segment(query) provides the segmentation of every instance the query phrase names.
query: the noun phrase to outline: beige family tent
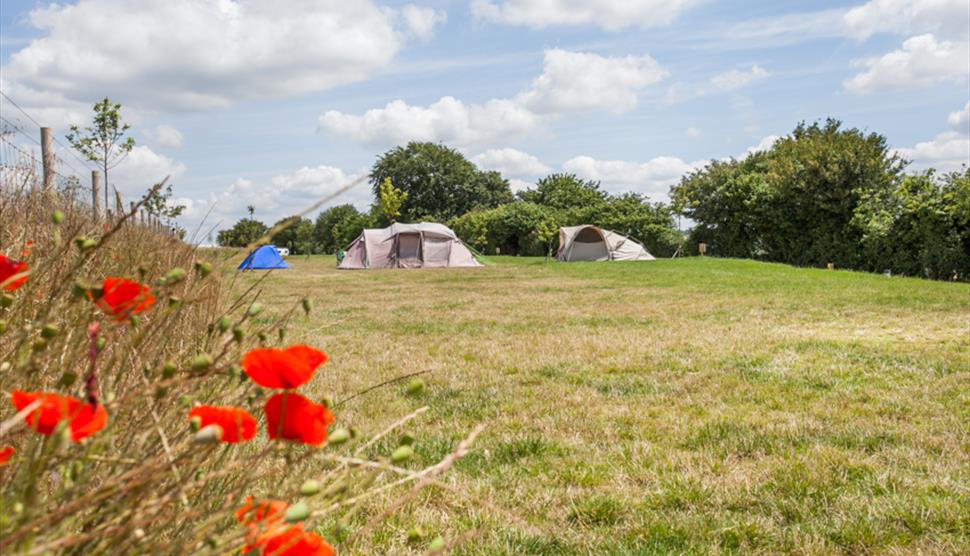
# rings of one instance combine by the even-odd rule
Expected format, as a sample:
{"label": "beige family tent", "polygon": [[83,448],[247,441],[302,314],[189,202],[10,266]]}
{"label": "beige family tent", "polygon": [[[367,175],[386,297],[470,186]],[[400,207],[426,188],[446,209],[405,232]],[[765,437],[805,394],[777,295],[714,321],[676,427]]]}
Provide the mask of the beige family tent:
{"label": "beige family tent", "polygon": [[397,223],[383,229],[365,229],[357,239],[346,249],[346,253],[338,268],[343,269],[449,267],[477,267],[482,266],[475,258],[467,247],[450,228],[441,224],[420,222],[415,224],[405,224]]}
{"label": "beige family tent", "polygon": [[595,261],[618,260],[624,261],[633,260],[652,260],[656,259],[641,244],[623,235],[591,225],[579,225],[581,226],[563,227],[559,228],[559,242],[560,248],[557,257],[558,261]]}

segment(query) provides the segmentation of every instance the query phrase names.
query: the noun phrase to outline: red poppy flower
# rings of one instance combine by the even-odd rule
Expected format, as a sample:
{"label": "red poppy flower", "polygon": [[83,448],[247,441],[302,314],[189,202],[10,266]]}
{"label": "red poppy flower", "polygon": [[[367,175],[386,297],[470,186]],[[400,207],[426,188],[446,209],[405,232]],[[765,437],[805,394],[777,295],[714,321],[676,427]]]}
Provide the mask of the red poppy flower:
{"label": "red poppy flower", "polygon": [[6,447],[0,448],[0,466],[7,464],[15,452],[14,448],[8,446]]}
{"label": "red poppy flower", "polygon": [[250,552],[257,549],[264,556],[333,556],[336,552],[324,539],[315,533],[304,531],[300,525],[295,525],[285,529],[277,527],[259,536],[253,545],[246,547],[245,551]]}
{"label": "red poppy flower", "polygon": [[305,345],[297,345],[284,349],[255,349],[250,351],[243,357],[242,366],[249,377],[259,385],[268,388],[280,388],[289,389],[296,388],[310,380],[317,368],[328,360],[328,354]]}
{"label": "red poppy flower", "polygon": [[0,284],[5,291],[14,291],[21,287],[27,281],[29,269],[27,264],[21,261],[19,262],[11,260],[6,256],[0,253]]}
{"label": "red poppy flower", "polygon": [[35,431],[45,435],[51,435],[55,430],[59,422],[63,420],[68,420],[72,440],[76,442],[101,430],[107,423],[107,412],[101,404],[93,405],[69,396],[64,396],[54,393],[12,391],[12,401],[18,411],[22,411],[35,401],[40,400],[40,405],[25,416],[25,422]]}
{"label": "red poppy flower", "polygon": [[244,505],[237,510],[235,514],[236,520],[245,525],[254,525],[265,520],[270,523],[282,520],[288,505],[286,502],[278,500],[262,500],[256,503],[250,495]]}
{"label": "red poppy flower", "polygon": [[221,441],[228,443],[237,443],[241,441],[250,441],[256,434],[257,420],[249,413],[243,409],[231,407],[199,406],[192,409],[189,414],[189,420],[199,417],[201,428],[214,424],[219,426],[223,432]]}
{"label": "red poppy flower", "polygon": [[116,321],[121,322],[128,321],[131,315],[140,313],[148,309],[155,304],[156,299],[150,292],[149,288],[137,282],[122,278],[109,277],[104,280],[102,287],[103,294],[95,303],[108,314],[114,317]]}
{"label": "red poppy flower", "polygon": [[268,433],[271,439],[285,439],[313,445],[323,444],[327,437],[327,428],[334,420],[334,416],[325,406],[314,403],[298,394],[286,392],[274,395],[266,402],[265,409],[267,420]]}

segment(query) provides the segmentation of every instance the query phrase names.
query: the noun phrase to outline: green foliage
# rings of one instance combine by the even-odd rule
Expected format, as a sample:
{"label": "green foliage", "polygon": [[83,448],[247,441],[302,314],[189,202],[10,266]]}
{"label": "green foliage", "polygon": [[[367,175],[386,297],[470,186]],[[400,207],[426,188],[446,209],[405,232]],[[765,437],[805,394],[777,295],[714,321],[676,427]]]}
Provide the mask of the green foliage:
{"label": "green foliage", "polygon": [[936,179],[932,172],[908,176],[902,174],[906,162],[890,150],[883,136],[854,129],[844,129],[839,121],[829,119],[823,123],[801,124],[787,137],[780,139],[769,152],[755,154],[743,160],[715,161],[682,179],[671,191],[675,208],[698,223],[691,233],[690,243],[705,242],[711,255],[759,258],[803,266],[822,266],[831,262],[840,267],[874,271],[890,270],[899,273],[940,278],[970,275],[967,205],[967,170]]}
{"label": "green foliage", "polygon": [[492,208],[511,201],[512,195],[508,182],[496,172],[482,172],[456,150],[434,143],[410,142],[406,147],[397,147],[381,155],[371,170],[371,182],[375,197],[379,197],[381,184],[388,179],[407,196],[400,208],[400,218],[406,221],[418,221],[423,220],[446,221],[464,214],[476,208]]}
{"label": "green foliage", "polygon": [[372,220],[369,215],[361,213],[352,204],[344,204],[329,208],[319,214],[314,225],[313,236],[317,252],[326,253],[333,253],[340,249],[344,248],[360,235],[363,229],[372,226]]}
{"label": "green foliage", "polygon": [[293,254],[310,254],[314,253],[314,224],[308,219],[295,216],[282,219],[274,224],[273,228],[281,227],[282,229],[272,237],[273,243],[279,247],[285,247]]}
{"label": "green foliage", "polygon": [[393,224],[400,215],[401,207],[408,197],[408,193],[394,187],[391,178],[387,177],[380,183],[377,195],[378,199],[378,206],[384,218]]}
{"label": "green foliage", "polygon": [[675,228],[671,210],[663,204],[651,204],[637,194],[612,196],[601,190],[598,182],[581,180],[570,174],[554,174],[540,180],[535,188],[519,193],[519,200],[490,210],[475,210],[451,221],[450,225],[466,242],[487,253],[494,253],[496,246],[503,254],[518,255],[548,255],[553,253],[558,239],[558,228],[562,226],[593,224],[627,235],[643,243],[651,253],[660,256],[670,256],[682,242],[682,238]]}
{"label": "green foliage", "polygon": [[259,240],[268,232],[267,226],[263,223],[252,218],[247,218],[239,220],[231,229],[218,231],[217,242],[220,246],[231,247],[245,247]]}

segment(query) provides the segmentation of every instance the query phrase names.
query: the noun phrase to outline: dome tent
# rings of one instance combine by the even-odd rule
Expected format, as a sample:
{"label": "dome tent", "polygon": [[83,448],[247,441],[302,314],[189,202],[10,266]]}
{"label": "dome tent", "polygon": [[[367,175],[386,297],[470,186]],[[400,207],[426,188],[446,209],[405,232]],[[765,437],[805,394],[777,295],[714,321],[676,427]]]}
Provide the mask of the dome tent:
{"label": "dome tent", "polygon": [[290,269],[289,265],[285,262],[276,247],[272,245],[265,245],[259,247],[250,253],[238,268],[238,270],[273,269]]}
{"label": "dome tent", "polygon": [[556,258],[560,261],[598,261],[617,260],[621,261],[636,260],[656,260],[639,242],[620,234],[591,225],[581,225],[559,228],[559,251]]}
{"label": "dome tent", "polygon": [[384,229],[366,229],[346,249],[345,256],[338,266],[339,269],[406,268],[479,267],[483,265],[477,261],[468,248],[450,228],[441,224],[422,222],[414,224],[396,223]]}

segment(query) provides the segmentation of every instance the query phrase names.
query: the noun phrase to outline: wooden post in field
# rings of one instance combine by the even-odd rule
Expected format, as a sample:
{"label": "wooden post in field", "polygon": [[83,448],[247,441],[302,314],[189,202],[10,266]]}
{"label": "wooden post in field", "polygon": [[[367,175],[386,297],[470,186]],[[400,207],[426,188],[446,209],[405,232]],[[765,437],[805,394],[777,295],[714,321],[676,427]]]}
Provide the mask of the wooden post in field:
{"label": "wooden post in field", "polygon": [[115,195],[116,213],[116,218],[120,220],[124,214],[124,209],[122,197],[119,191],[115,187],[114,191]]}
{"label": "wooden post in field", "polygon": [[91,180],[92,194],[92,208],[95,220],[99,220],[102,216],[100,206],[100,186],[101,176],[100,172],[96,170],[92,170]]}
{"label": "wooden post in field", "polygon": [[48,127],[41,127],[41,143],[43,176],[43,189],[44,193],[50,193],[54,188],[54,159],[53,138],[52,129]]}

